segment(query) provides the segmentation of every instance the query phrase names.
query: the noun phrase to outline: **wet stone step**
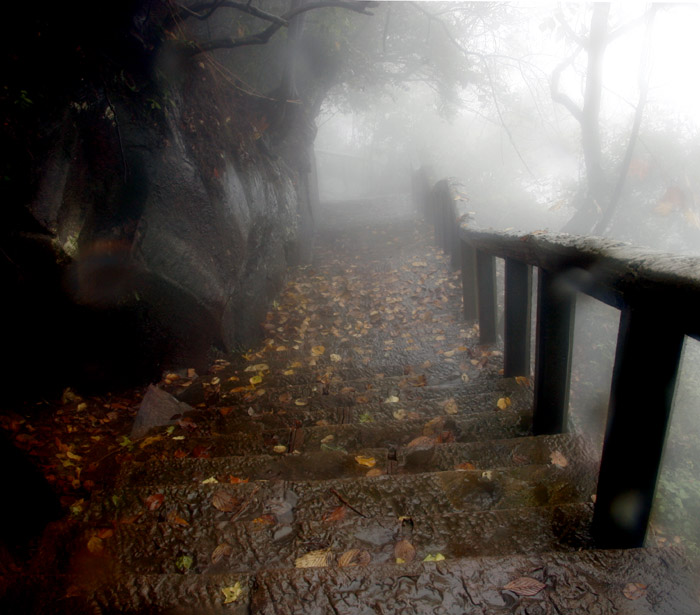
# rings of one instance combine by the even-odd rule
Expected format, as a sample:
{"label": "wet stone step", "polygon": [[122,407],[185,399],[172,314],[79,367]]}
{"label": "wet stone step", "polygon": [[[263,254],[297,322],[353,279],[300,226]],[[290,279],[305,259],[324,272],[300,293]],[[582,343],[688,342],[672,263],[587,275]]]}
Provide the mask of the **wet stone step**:
{"label": "wet stone step", "polygon": [[324,519],[342,504],[361,516],[369,518],[388,516],[419,516],[583,502],[589,502],[595,492],[596,476],[590,468],[570,465],[564,468],[550,464],[487,470],[454,471],[314,481],[262,481],[240,484],[202,484],[194,486],[157,485],[145,486],[131,486],[100,498],[94,497],[86,514],[86,520],[101,523],[173,523],[184,526],[211,527],[238,522],[251,521],[265,515],[273,515],[278,522],[288,523]]}
{"label": "wet stone step", "polygon": [[571,553],[546,553],[534,555],[468,559],[457,562],[443,562],[380,567],[322,568],[261,572],[256,577],[257,588],[253,595],[252,611],[264,615],[318,615],[332,613],[339,615],[402,614],[456,615],[465,613],[483,615],[496,613],[590,615],[637,614],[694,615],[700,612],[696,579],[675,550],[586,551]]}
{"label": "wet stone step", "polygon": [[218,406],[209,413],[196,413],[191,415],[193,420],[211,422],[213,430],[222,433],[247,430],[250,423],[267,427],[291,427],[333,424],[365,423],[375,421],[429,418],[442,415],[464,415],[497,409],[501,403],[513,408],[525,410],[532,405],[531,392],[525,389],[517,389],[512,392],[507,390],[472,394],[461,392],[448,397],[435,395],[435,398],[420,399],[420,394],[395,396],[390,393],[372,394],[339,400],[337,396],[329,396],[309,398],[297,398],[284,403],[267,403],[263,401],[251,404],[244,404],[237,406]]}
{"label": "wet stone step", "polygon": [[412,419],[406,418],[387,421],[375,421],[371,419],[365,423],[330,425],[316,425],[306,428],[268,428],[262,421],[250,420],[243,425],[235,422],[232,433],[217,431],[227,425],[203,425],[166,435],[162,428],[150,437],[155,439],[142,448],[143,443],[133,446],[133,453],[139,461],[151,458],[174,459],[187,457],[206,458],[326,450],[346,452],[377,448],[395,449],[423,436],[438,442],[465,442],[531,435],[531,410],[511,407],[505,410],[494,410],[461,416],[443,414],[432,418]]}
{"label": "wet stone step", "polygon": [[590,446],[582,438],[568,434],[559,434],[477,442],[436,444],[430,447],[400,448],[394,451],[385,448],[365,449],[349,452],[322,450],[301,454],[286,454],[209,458],[190,458],[152,461],[128,464],[123,468],[117,483],[121,488],[130,485],[198,484],[212,478],[222,483],[238,480],[323,480],[365,476],[368,472],[383,474],[415,473],[431,471],[447,471],[459,468],[470,469],[485,469],[537,464],[595,464],[595,458]]}
{"label": "wet stone step", "polygon": [[[430,556],[453,560],[464,557],[532,553],[546,551],[574,551],[594,546],[589,533],[593,507],[587,503],[570,505],[416,517],[401,519],[396,517],[369,519],[361,517],[344,507],[336,509],[327,520],[282,524],[265,517],[247,523],[223,524],[199,529],[172,523],[121,525],[112,536],[104,541],[104,550],[99,556],[111,559],[116,570],[133,574],[178,573],[183,553],[191,559],[188,573],[215,574],[258,571],[262,569],[289,568],[319,556],[316,565],[343,566],[352,556],[360,558],[364,565],[395,564],[397,555],[421,561]],[[86,545],[91,537],[91,531],[80,538]]]}

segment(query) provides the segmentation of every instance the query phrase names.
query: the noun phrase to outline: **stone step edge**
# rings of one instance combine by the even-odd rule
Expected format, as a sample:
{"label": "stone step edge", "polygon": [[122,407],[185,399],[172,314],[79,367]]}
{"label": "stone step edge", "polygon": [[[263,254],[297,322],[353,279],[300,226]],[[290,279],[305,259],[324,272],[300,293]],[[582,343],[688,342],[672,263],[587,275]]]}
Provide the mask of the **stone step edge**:
{"label": "stone step edge", "polygon": [[[129,485],[133,474],[150,466],[159,467],[165,464],[178,466],[197,466],[234,464],[245,462],[253,463],[257,461],[261,464],[290,458],[297,459],[311,459],[336,453],[345,460],[359,457],[373,458],[381,468],[388,464],[379,462],[396,461],[396,470],[402,470],[412,451],[406,446],[400,446],[395,450],[388,448],[364,448],[345,452],[330,450],[314,450],[306,452],[287,452],[279,454],[238,455],[204,458],[185,458],[165,461],[125,462],[116,480],[116,488],[123,488]],[[559,440],[579,442],[582,455],[574,459],[564,458],[565,463],[590,464],[597,464],[597,458],[592,446],[584,435],[568,433],[537,436],[533,435],[508,438],[501,438],[484,441],[437,443],[433,445],[442,451],[454,449],[457,454],[467,454],[469,449],[493,446],[515,447],[529,439],[535,439],[547,446],[548,441],[554,445]],[[484,468],[476,466],[472,469],[486,471],[533,464],[515,462],[511,465],[490,465]],[[358,473],[354,475],[341,476],[337,478],[363,477],[360,473],[369,471],[373,465],[362,469],[358,468]],[[182,485],[195,484],[193,480],[180,483],[168,483],[174,485]],[[442,470],[426,468],[425,473]],[[329,480],[326,478],[310,478],[306,480]],[[389,458],[391,453],[395,453],[395,460]],[[249,482],[269,479],[249,479]],[[463,453],[459,453],[460,449],[466,449]],[[244,480],[249,477],[236,477]],[[157,483],[142,483],[148,485]]]}

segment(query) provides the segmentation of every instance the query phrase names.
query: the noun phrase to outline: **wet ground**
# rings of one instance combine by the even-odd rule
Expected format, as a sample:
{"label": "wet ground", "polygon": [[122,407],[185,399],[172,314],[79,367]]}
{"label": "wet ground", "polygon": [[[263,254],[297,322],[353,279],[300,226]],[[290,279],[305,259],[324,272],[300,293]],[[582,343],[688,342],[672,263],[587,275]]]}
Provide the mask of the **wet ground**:
{"label": "wet ground", "polygon": [[[592,549],[590,529],[597,463],[587,443],[574,435],[531,436],[531,384],[527,378],[502,379],[500,349],[478,346],[478,329],[462,321],[459,276],[433,244],[431,229],[417,218],[406,198],[327,204],[318,217],[319,229],[312,265],[290,272],[288,285],[264,321],[265,340],[257,347],[215,364],[205,376],[184,372],[166,374],[159,386],[192,408],[134,440],[127,429],[143,392],[124,398],[131,401],[65,399],[61,415],[68,427],[60,439],[61,469],[70,471],[84,493],[65,494],[71,517],[51,527],[39,556],[23,576],[8,574],[5,604],[35,613],[523,613],[699,613],[697,591],[678,551],[599,552]],[[9,429],[16,437],[45,431],[20,417]]]}

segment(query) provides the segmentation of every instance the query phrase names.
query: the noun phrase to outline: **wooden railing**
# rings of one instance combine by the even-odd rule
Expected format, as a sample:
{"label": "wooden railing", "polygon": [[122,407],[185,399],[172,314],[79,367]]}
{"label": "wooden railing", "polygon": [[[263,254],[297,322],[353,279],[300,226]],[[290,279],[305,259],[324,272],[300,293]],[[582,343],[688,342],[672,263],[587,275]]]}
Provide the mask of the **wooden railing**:
{"label": "wooden railing", "polygon": [[436,240],[451,257],[453,266],[462,268],[465,319],[479,322],[481,344],[492,344],[497,340],[495,257],[504,258],[504,376],[530,376],[532,268],[537,267],[536,346],[535,350],[533,428],[537,435],[566,431],[575,302],[576,293],[582,292],[621,310],[606,432],[603,447],[594,512],[593,531],[597,545],[604,548],[629,548],[643,546],[666,436],[683,342],[686,335],[700,339],[700,258],[658,253],[607,239],[536,231],[528,234],[479,228],[454,180],[440,180],[425,197],[428,206],[426,211],[435,225]]}

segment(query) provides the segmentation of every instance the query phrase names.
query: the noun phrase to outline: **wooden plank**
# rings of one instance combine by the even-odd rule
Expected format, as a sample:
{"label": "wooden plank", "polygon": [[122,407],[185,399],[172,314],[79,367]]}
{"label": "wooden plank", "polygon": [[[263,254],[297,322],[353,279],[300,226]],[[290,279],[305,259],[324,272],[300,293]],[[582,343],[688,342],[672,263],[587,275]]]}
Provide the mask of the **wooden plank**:
{"label": "wooden plank", "polygon": [[645,303],[638,307],[624,309],[621,319],[612,384],[608,426],[603,449],[594,516],[594,534],[597,544],[604,548],[634,548],[643,546],[669,420],[684,336],[664,314],[663,307]]}
{"label": "wooden plank", "polygon": [[460,240],[461,252],[461,272],[463,303],[463,316],[466,322],[472,322],[476,320],[478,316],[477,297],[478,297],[476,271],[476,253],[473,247],[466,242]]}
{"label": "wooden plank", "polygon": [[504,377],[530,376],[530,345],[531,323],[531,267],[524,263],[510,259],[505,260],[505,304],[504,327]]}
{"label": "wooden plank", "polygon": [[564,277],[561,272],[551,272],[539,269],[535,379],[533,429],[536,434],[554,434],[566,431],[567,423],[569,388],[575,302],[575,293]]}
{"label": "wooden plank", "polygon": [[487,345],[495,344],[497,340],[496,324],[497,316],[495,265],[495,257],[477,250],[476,257],[478,312],[480,335],[480,343]]}

